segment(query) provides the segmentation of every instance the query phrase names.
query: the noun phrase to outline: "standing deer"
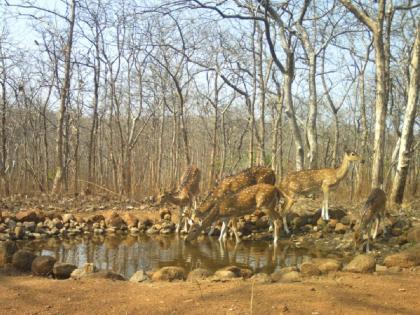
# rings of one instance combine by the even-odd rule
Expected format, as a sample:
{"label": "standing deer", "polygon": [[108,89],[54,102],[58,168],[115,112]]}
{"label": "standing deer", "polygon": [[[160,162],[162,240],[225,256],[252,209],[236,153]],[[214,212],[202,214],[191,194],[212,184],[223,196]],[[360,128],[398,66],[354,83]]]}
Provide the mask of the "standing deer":
{"label": "standing deer", "polygon": [[[353,161],[363,160],[355,151],[346,151],[343,158],[342,164],[337,168],[327,168],[312,170],[306,170],[290,173],[280,182],[280,188],[286,196],[286,204],[284,208],[283,219],[296,201],[298,195],[304,195],[322,190],[323,194],[322,211],[322,218],[325,220],[329,220],[328,206],[329,194],[330,190],[336,187],[346,175]],[[288,234],[289,232],[286,221],[285,224],[285,229]]]}
{"label": "standing deer", "polygon": [[[376,239],[380,222],[384,218],[386,214],[386,200],[387,200],[385,192],[382,189],[377,188],[373,189],[368,197],[366,202],[362,211],[361,218],[359,223],[355,230],[354,237],[354,244],[356,249],[362,241],[365,233],[367,233],[367,238],[366,251],[369,252],[370,250],[370,243],[371,239]],[[375,226],[373,230],[373,224],[375,221]]]}
{"label": "standing deer", "polygon": [[161,205],[167,203],[175,205],[179,207],[179,218],[178,223],[176,227],[176,232],[179,233],[181,228],[182,222],[184,219],[184,228],[185,232],[188,232],[188,220],[191,215],[191,212],[193,212],[193,203],[195,208],[196,201],[196,197],[199,191],[199,184],[201,177],[201,171],[197,167],[193,166],[189,166],[184,173],[181,179],[181,183],[175,191],[165,192],[161,194],[157,197],[157,205]]}
{"label": "standing deer", "polygon": [[[218,185],[214,187],[196,210],[194,215],[194,219],[203,219],[215,206],[218,201],[228,195],[236,193],[245,188],[260,183],[264,183],[274,185],[275,183],[275,172],[270,168],[259,166],[254,166],[234,175],[224,178]],[[222,220],[222,226],[219,240],[222,240],[226,238],[228,220],[226,218]],[[216,222],[213,222],[209,235],[213,232],[214,226]],[[236,222],[232,222],[234,227],[232,229],[235,234]],[[238,238],[237,234],[234,235]]]}
{"label": "standing deer", "polygon": [[240,191],[220,198],[207,214],[201,224],[194,224],[191,228],[186,238],[186,241],[191,241],[197,238],[200,233],[218,219],[226,220],[233,219],[233,230],[238,243],[240,240],[237,230],[236,222],[236,218],[244,215],[253,213],[257,209],[265,212],[274,223],[274,243],[278,241],[280,215],[277,210],[281,199],[284,198],[283,194],[276,186],[264,183],[260,183],[243,189]]}

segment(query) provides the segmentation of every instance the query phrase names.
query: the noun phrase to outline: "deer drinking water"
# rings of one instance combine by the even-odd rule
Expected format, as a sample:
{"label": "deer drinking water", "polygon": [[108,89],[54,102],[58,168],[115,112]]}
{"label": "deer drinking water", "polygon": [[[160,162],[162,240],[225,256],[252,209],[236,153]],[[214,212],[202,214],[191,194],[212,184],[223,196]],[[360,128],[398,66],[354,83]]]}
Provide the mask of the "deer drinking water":
{"label": "deer drinking water", "polygon": [[[323,191],[322,214],[322,218],[329,221],[328,204],[330,190],[339,184],[347,174],[352,162],[362,160],[362,159],[355,151],[346,151],[341,164],[338,168],[327,168],[311,170],[306,170],[290,173],[280,182],[280,188],[286,196],[286,204],[284,208],[284,218],[295,202],[298,196],[319,191]],[[286,221],[285,224],[285,229],[288,234],[289,232]]]}
{"label": "deer drinking water", "polygon": [[[367,237],[366,250],[368,253],[370,250],[370,243],[371,239],[376,239],[376,238],[381,220],[385,217],[386,213],[386,194],[382,189],[376,188],[371,191],[371,192],[367,199],[362,211],[361,218],[359,223],[355,230],[354,239],[354,244],[356,248],[362,243],[364,234],[367,233]],[[373,229],[373,224],[375,221],[375,226]]]}
{"label": "deer drinking water", "polygon": [[[186,241],[191,241],[197,238],[200,233],[218,219],[236,219],[236,218],[244,215],[253,213],[257,209],[265,212],[274,223],[274,242],[276,243],[278,239],[279,229],[280,215],[277,210],[281,199],[284,197],[281,191],[273,185],[261,183],[243,189],[236,193],[229,194],[219,199],[207,214],[201,224],[194,224],[191,228],[186,238]],[[236,220],[234,220],[233,229],[237,242],[240,240],[238,234],[236,224]]]}
{"label": "deer drinking water", "polygon": [[184,219],[184,228],[185,232],[188,232],[188,220],[191,215],[191,212],[193,212],[193,204],[195,204],[195,199],[198,194],[199,190],[199,184],[201,177],[201,171],[197,167],[193,166],[189,166],[185,171],[181,179],[181,183],[175,191],[165,192],[161,194],[157,197],[157,205],[161,205],[167,203],[175,205],[179,207],[179,218],[178,223],[176,228],[176,232],[179,233],[181,228],[182,222]]}
{"label": "deer drinking water", "polygon": [[[264,183],[274,185],[275,183],[275,172],[270,168],[259,166],[254,166],[234,175],[224,178],[218,185],[214,187],[196,210],[193,218],[201,220],[205,218],[215,206],[217,202],[228,195],[234,194],[247,187],[260,183]],[[219,239],[220,240],[226,239],[227,229],[227,224],[229,220],[223,217],[222,222],[222,227]],[[232,221],[233,226],[232,230],[234,231],[236,237],[238,238],[238,234],[235,232],[236,228],[236,220]],[[210,235],[216,222],[214,221],[209,235]]]}

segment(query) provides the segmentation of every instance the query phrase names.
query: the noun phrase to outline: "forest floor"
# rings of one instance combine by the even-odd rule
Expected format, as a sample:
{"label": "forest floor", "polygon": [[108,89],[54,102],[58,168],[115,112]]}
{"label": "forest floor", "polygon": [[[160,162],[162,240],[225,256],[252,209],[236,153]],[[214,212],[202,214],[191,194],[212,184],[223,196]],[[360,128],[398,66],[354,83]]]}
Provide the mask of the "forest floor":
{"label": "forest floor", "polygon": [[140,284],[127,282],[95,279],[87,280],[54,280],[29,276],[18,276],[8,277],[0,275],[0,314],[120,314],[313,314],[420,314],[420,301],[418,288],[420,287],[420,270],[403,273],[382,275],[340,273],[318,278],[309,278],[297,283],[254,284],[250,281],[239,280],[224,282],[201,281],[200,283],[179,282],[165,283],[161,282]]}

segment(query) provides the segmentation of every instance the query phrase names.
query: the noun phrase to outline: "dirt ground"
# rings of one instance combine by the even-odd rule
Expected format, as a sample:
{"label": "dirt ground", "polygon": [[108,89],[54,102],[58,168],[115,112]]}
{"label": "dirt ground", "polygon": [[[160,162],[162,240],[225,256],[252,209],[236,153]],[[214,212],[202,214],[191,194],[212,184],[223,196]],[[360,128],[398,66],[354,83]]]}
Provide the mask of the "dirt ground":
{"label": "dirt ground", "polygon": [[170,283],[146,283],[142,284],[98,279],[84,280],[56,280],[27,276],[4,276],[0,274],[0,314],[123,314],[313,314],[420,314],[420,273],[402,273],[386,275],[337,273],[333,276],[307,279],[299,283],[254,284],[249,280],[240,280],[228,282],[210,282],[190,283],[186,282]]}

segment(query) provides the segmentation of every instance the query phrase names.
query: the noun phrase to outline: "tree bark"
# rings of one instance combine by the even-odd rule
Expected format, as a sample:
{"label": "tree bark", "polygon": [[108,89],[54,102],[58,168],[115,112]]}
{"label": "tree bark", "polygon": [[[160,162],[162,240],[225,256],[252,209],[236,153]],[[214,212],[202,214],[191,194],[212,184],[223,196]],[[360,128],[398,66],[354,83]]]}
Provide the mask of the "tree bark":
{"label": "tree bark", "polygon": [[397,204],[401,204],[403,200],[409,166],[412,153],[411,148],[413,140],[413,129],[418,103],[418,94],[420,82],[420,71],[419,67],[420,57],[420,22],[418,22],[415,40],[412,53],[410,66],[411,70],[408,91],[408,97],[407,106],[405,112],[400,145],[397,169],[393,183],[391,195],[391,201]]}
{"label": "tree bark", "polygon": [[70,4],[70,11],[69,28],[67,41],[65,49],[65,62],[64,79],[63,86],[60,93],[60,107],[58,127],[57,131],[56,152],[56,161],[57,165],[56,170],[54,181],[52,189],[52,194],[57,194],[61,191],[61,187],[63,179],[64,173],[65,164],[63,152],[64,126],[66,114],[67,102],[69,94],[70,84],[71,61],[71,57],[73,42],[73,37],[75,21],[76,5],[75,0],[72,0]]}

